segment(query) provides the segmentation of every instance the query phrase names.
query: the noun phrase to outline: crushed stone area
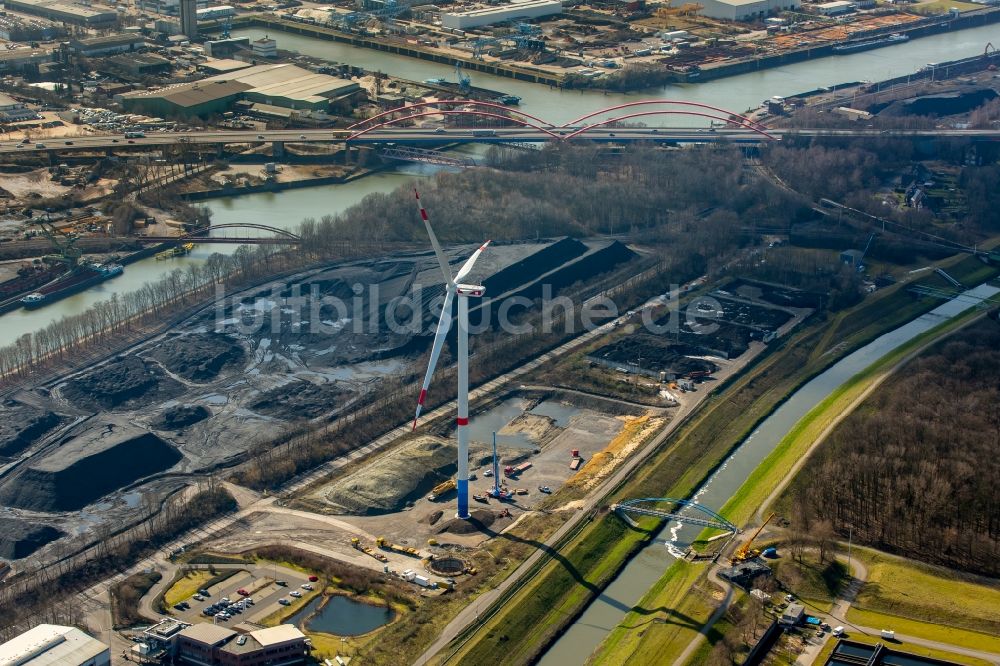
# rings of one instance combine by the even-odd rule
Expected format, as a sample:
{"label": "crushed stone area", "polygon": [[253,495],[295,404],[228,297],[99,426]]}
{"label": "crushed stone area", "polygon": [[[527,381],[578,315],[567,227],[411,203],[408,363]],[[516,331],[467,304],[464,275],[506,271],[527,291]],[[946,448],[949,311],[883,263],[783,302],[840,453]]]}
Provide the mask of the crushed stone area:
{"label": "crushed stone area", "polygon": [[199,336],[174,336],[157,346],[150,355],[158,361],[170,372],[191,381],[203,382],[216,378],[224,368],[239,366],[244,361],[245,351],[237,341],[227,336],[219,334],[207,334]]}
{"label": "crushed stone area", "polygon": [[269,390],[247,405],[252,409],[263,414],[282,415],[288,418],[314,418],[330,411],[338,401],[336,400],[349,392],[334,383],[317,384],[304,380],[300,380]]}

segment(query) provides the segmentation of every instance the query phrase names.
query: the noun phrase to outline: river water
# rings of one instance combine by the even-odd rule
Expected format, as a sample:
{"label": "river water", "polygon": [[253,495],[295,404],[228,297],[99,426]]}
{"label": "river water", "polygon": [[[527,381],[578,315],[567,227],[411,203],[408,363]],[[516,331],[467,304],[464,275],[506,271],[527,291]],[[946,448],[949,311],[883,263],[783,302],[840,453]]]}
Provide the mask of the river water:
{"label": "river water", "polygon": [[[698,84],[675,85],[631,94],[605,94],[600,92],[565,91],[479,73],[471,73],[473,84],[522,96],[521,110],[552,122],[563,123],[590,112],[620,103],[658,97],[696,101],[737,111],[757,106],[763,99],[775,95],[786,96],[834,84],[867,79],[878,80],[915,71],[928,62],[949,60],[981,53],[989,40],[997,41],[997,26],[986,26],[913,40],[907,43],[852,55],[824,58]],[[305,218],[338,212],[361,200],[368,193],[389,191],[416,177],[425,177],[434,171],[426,167],[408,166],[343,184],[211,200],[203,203],[213,210],[213,222],[265,222],[272,226],[292,228]],[[124,275],[87,291],[34,311],[20,310],[1,316],[0,345],[5,345],[64,316],[76,314],[115,293],[126,293],[189,263],[204,261],[213,252],[231,252],[233,247],[201,245],[188,257],[157,262],[152,258],[129,265]],[[274,35],[280,48],[376,70],[414,81],[454,74],[444,65],[302,36],[280,33]],[[262,29],[234,30],[234,36],[262,36]],[[670,123],[680,122],[675,115]]]}
{"label": "river water", "polygon": [[[696,502],[718,511],[740,488],[748,477],[797,422],[837,388],[881,358],[921,334],[1000,292],[1000,288],[980,285],[906,324],[885,334],[847,356],[805,384],[775,411],[744,441],[695,494]],[[701,528],[670,523],[663,528],[548,651],[539,663],[543,666],[562,666],[568,664],[582,664],[608,634],[652,586],[698,534]]]}

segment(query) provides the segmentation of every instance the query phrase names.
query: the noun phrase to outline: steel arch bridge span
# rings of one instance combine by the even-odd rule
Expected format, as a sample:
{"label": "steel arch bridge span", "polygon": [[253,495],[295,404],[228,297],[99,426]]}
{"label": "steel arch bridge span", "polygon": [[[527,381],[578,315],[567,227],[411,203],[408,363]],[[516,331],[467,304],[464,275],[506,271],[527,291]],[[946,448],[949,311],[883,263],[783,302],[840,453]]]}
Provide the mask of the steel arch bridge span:
{"label": "steel arch bridge span", "polygon": [[[667,520],[675,520],[679,522],[723,531],[735,534],[741,532],[738,527],[713,510],[694,501],[675,498],[642,498],[629,500],[612,505],[611,509],[621,516],[632,514],[652,516]],[[697,512],[691,516],[682,512],[689,507]],[[671,507],[662,507],[669,504]]]}
{"label": "steel arch bridge span", "polygon": [[[229,243],[270,244],[302,244],[302,238],[298,235],[287,230],[260,224],[248,223],[227,223],[193,230],[183,235],[170,237],[146,236],[138,239],[143,242],[170,243],[176,244],[195,241],[202,243],[218,243],[225,244]],[[207,235],[211,231],[237,229],[242,231],[251,230],[267,232],[272,236],[242,237],[238,238],[214,237]]]}
{"label": "steel arch bridge span", "polygon": [[[349,126],[346,130],[357,130],[367,123],[398,113],[413,109],[427,107],[435,107],[439,105],[455,105],[478,106],[512,112],[524,118],[530,119],[541,126],[554,127],[551,123],[545,120],[508,106],[496,103],[472,100],[439,100],[435,101],[422,102],[383,112]],[[512,121],[513,117],[504,116]],[[413,117],[410,115],[402,117]]]}
{"label": "steel arch bridge span", "polygon": [[613,106],[582,116],[562,125],[562,127],[569,127],[603,114],[623,109],[641,106],[664,104],[695,107],[706,110],[727,114],[727,122],[733,122],[732,118],[737,118],[743,122],[739,124],[749,129],[756,128],[767,129],[764,125],[758,123],[743,115],[718,107],[702,103],[677,100],[657,99],[659,100],[646,100],[621,104]]}
{"label": "steel arch bridge span", "polygon": [[[578,129],[560,138],[568,140],[574,138],[591,130],[606,126],[613,123],[635,118],[656,115],[673,115],[696,116],[727,122],[732,122],[730,119],[706,113],[694,111],[658,110],[633,113],[603,120]],[[740,128],[752,131],[771,140],[779,140],[775,136],[755,126],[747,126],[745,125]]]}
{"label": "steel arch bridge span", "polygon": [[[553,139],[563,138],[548,128],[553,126],[545,127],[516,118],[482,111],[448,110],[437,110],[408,115],[398,118],[388,120],[356,132],[345,139],[345,142],[350,142],[372,131],[393,125],[400,122],[422,117],[442,115],[450,115],[488,117],[512,122],[520,126],[535,129],[549,136]],[[441,139],[446,142],[447,137]]]}

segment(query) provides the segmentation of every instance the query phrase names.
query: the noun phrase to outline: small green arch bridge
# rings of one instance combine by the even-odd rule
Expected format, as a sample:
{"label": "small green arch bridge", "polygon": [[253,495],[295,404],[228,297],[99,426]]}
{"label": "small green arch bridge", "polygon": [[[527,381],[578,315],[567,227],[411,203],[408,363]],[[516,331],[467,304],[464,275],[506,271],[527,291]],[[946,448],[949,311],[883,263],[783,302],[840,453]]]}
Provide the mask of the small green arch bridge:
{"label": "small green arch bridge", "polygon": [[[610,507],[613,511],[634,526],[635,524],[629,515],[639,515],[652,516],[667,520],[674,520],[679,522],[736,534],[741,531],[738,527],[713,510],[694,501],[676,498],[642,498],[623,501],[615,504]],[[684,511],[690,508],[694,511]]]}

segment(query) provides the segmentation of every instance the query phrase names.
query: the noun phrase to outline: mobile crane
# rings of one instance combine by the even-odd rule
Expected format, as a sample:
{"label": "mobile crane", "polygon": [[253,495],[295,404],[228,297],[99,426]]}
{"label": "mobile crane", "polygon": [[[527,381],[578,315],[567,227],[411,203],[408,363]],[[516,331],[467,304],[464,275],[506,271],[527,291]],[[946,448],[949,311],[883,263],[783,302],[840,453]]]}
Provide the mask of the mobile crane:
{"label": "mobile crane", "polygon": [[751,548],[754,541],[768,524],[775,517],[775,513],[771,513],[764,522],[744,544],[738,548],[731,558],[732,564],[737,564],[757,556],[760,552]]}

